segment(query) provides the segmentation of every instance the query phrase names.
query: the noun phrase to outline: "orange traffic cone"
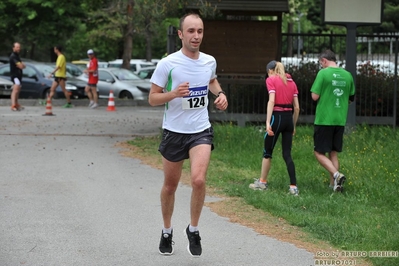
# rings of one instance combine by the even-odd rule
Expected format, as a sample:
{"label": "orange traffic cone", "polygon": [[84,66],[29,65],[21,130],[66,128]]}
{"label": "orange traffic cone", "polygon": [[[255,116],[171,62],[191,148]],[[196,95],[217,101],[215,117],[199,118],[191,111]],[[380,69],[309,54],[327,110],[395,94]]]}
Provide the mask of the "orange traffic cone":
{"label": "orange traffic cone", "polygon": [[46,105],[46,110],[45,114],[42,115],[45,116],[51,116],[56,115],[52,113],[52,108],[51,99],[49,98],[47,98]]}
{"label": "orange traffic cone", "polygon": [[113,91],[111,89],[110,91],[108,105],[107,111],[116,111],[115,106]]}

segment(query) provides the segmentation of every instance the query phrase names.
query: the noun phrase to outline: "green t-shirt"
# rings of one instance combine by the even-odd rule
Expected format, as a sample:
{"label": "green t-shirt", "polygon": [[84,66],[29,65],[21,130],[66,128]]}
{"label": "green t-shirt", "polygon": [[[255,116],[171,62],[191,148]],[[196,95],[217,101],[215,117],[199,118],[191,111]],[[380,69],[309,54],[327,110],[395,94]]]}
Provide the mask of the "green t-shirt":
{"label": "green t-shirt", "polygon": [[319,71],[313,84],[311,90],[311,92],[319,95],[320,97],[317,103],[314,125],[326,125],[345,126],[347,118],[349,103],[349,96],[355,95],[355,89],[352,74],[344,69],[337,67],[328,67]]}

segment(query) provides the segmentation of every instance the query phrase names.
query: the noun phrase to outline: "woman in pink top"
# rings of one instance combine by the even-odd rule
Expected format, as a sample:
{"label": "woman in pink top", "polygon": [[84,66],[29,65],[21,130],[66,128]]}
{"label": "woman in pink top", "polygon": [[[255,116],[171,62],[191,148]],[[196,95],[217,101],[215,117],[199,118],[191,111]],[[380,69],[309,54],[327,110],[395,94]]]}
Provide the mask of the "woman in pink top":
{"label": "woman in pink top", "polygon": [[297,196],[299,191],[296,185],[296,181],[295,166],[291,156],[292,140],[295,130],[296,124],[299,114],[299,109],[298,92],[297,87],[290,75],[285,73],[284,67],[281,62],[272,61],[268,63],[266,68],[268,76],[266,80],[266,84],[269,95],[269,100],[267,105],[266,132],[264,136],[264,145],[262,166],[260,178],[255,180],[249,187],[255,190],[266,190],[268,186],[267,181],[267,177],[271,167],[271,161],[273,150],[280,134],[282,135],[282,143],[283,157],[285,161],[290,180],[290,185],[289,192],[293,195]]}

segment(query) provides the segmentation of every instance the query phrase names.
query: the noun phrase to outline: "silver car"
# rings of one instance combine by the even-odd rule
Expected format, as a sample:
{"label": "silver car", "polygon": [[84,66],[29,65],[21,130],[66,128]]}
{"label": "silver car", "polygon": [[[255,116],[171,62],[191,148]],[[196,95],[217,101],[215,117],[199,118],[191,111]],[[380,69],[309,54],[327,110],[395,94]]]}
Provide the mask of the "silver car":
{"label": "silver car", "polygon": [[128,70],[119,68],[99,68],[98,72],[99,80],[97,85],[97,89],[99,94],[99,98],[109,98],[110,91],[112,90],[115,98],[141,100],[147,100],[151,86],[151,83],[147,80],[142,79],[132,72]]}
{"label": "silver car", "polygon": [[9,80],[2,78],[0,78],[0,96],[10,96],[12,91],[12,87],[13,83]]}

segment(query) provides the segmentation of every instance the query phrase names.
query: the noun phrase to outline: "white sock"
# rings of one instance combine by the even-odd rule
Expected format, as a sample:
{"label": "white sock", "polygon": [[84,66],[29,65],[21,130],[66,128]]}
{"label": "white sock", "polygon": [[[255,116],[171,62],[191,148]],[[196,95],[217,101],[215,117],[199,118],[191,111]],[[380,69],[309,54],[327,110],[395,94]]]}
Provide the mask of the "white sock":
{"label": "white sock", "polygon": [[197,227],[191,226],[191,223],[189,226],[189,231],[192,232],[198,231],[198,227],[196,226]]}
{"label": "white sock", "polygon": [[334,172],[334,176],[333,174],[334,178],[335,178],[339,177],[339,173],[338,170],[335,174]]}
{"label": "white sock", "polygon": [[169,227],[171,228],[164,228],[162,229],[163,233],[171,234],[173,229],[173,227]]}

